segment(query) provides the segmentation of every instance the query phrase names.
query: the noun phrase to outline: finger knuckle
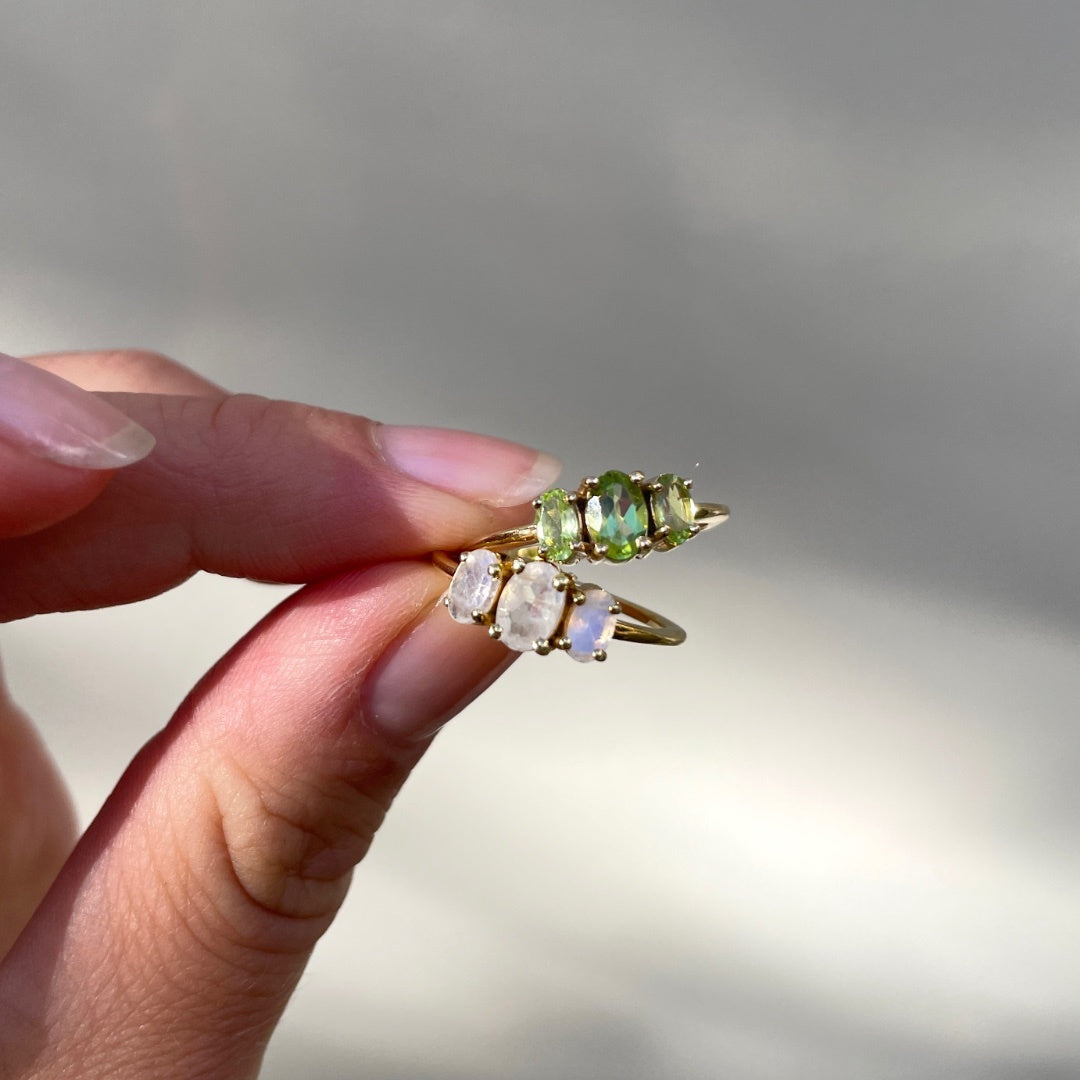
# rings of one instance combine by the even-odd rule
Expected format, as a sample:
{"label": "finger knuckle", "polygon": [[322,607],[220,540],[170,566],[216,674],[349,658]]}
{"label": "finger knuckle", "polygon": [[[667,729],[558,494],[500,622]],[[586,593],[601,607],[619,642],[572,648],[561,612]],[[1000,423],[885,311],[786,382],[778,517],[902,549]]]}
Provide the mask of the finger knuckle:
{"label": "finger knuckle", "polygon": [[214,783],[220,819],[220,837],[234,882],[245,906],[271,916],[307,922],[329,920],[345,896],[353,867],[364,857],[401,781],[401,771],[389,760],[321,762],[293,772],[276,763],[273,769],[256,772],[233,759],[223,758]]}
{"label": "finger knuckle", "polygon": [[109,350],[100,354],[100,363],[103,367],[123,371],[135,369],[158,374],[180,368],[178,362],[163,353],[153,350],[130,348],[124,349]]}

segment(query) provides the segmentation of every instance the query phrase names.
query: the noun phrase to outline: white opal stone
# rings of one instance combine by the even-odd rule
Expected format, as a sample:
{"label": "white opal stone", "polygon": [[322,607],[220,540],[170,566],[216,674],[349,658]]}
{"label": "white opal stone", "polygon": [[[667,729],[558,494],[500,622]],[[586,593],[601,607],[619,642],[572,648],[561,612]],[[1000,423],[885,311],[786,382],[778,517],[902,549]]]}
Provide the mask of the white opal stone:
{"label": "white opal stone", "polygon": [[560,572],[556,566],[542,561],[528,562],[521,572],[512,576],[507,582],[498,601],[495,622],[502,632],[500,641],[512,650],[524,652],[531,650],[536,641],[550,639],[555,635],[563,615],[568,593],[556,589],[553,582]]}
{"label": "white opal stone", "polygon": [[499,556],[485,548],[470,551],[465,559],[459,563],[449,587],[448,594],[449,601],[448,608],[450,614],[457,622],[472,623],[474,609],[487,615],[493,606],[499,591],[500,579],[492,574],[490,568],[499,566]]}
{"label": "white opal stone", "polygon": [[568,655],[577,661],[584,662],[592,661],[596,650],[606,648],[613,635],[617,618],[609,609],[615,599],[605,590],[594,587],[583,589],[585,597],[583,604],[573,606],[567,622],[566,635],[570,642]]}

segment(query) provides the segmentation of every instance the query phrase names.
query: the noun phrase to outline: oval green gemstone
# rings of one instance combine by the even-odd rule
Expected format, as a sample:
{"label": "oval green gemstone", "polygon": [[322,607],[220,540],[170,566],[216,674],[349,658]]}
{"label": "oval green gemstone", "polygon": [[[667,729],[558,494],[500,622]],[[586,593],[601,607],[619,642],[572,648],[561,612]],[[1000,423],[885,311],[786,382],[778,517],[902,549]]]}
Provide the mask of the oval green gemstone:
{"label": "oval green gemstone", "polygon": [[566,562],[573,556],[574,548],[581,540],[581,525],[577,507],[565,490],[557,488],[545,492],[541,497],[536,519],[537,542],[545,558],[553,562]]}
{"label": "oval green gemstone", "polygon": [[590,539],[594,545],[606,545],[606,558],[619,563],[633,558],[638,552],[636,541],[648,533],[648,512],[645,497],[639,485],[633,482],[627,474],[617,471],[609,471],[600,476],[597,486],[587,500],[585,508],[585,521]]}
{"label": "oval green gemstone", "polygon": [[654,524],[657,530],[667,526],[668,531],[663,539],[673,547],[683,543],[693,535],[693,526],[696,514],[696,505],[684,480],[673,474],[665,474],[657,478],[656,483],[660,485],[660,489],[650,493],[650,500]]}

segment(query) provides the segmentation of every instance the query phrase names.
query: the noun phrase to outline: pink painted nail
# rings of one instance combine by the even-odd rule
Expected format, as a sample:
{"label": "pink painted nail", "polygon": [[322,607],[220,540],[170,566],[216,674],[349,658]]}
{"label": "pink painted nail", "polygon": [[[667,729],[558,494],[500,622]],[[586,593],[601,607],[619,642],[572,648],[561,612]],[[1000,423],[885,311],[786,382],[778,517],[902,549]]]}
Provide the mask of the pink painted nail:
{"label": "pink painted nail", "polygon": [[89,469],[112,469],[131,464],[145,457],[156,442],[150,433],[100,398],[58,376],[0,353],[0,437],[33,454],[63,465]]}
{"label": "pink painted nail", "polygon": [[512,442],[459,430],[421,427],[381,425],[376,431],[376,438],[384,457],[393,467],[425,483],[496,507],[516,505],[528,501],[548,488],[561,472],[561,463],[550,455]]}

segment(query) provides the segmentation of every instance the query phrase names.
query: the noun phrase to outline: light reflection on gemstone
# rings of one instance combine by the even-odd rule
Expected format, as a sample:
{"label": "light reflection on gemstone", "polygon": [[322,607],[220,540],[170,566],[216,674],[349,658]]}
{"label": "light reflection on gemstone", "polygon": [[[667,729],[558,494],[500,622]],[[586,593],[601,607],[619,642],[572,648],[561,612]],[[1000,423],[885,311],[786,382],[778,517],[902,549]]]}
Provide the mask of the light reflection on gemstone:
{"label": "light reflection on gemstone", "polygon": [[696,506],[685,481],[676,475],[670,473],[659,476],[656,482],[660,489],[651,493],[650,498],[654,524],[658,530],[666,526],[668,531],[664,538],[667,544],[673,547],[685,542],[693,535],[693,526],[696,513]]}
{"label": "light reflection on gemstone", "polygon": [[592,544],[606,547],[605,555],[610,561],[621,562],[631,559],[638,553],[637,540],[648,533],[648,514],[645,497],[640,487],[625,473],[614,470],[602,474],[585,505],[585,521]]}
{"label": "light reflection on gemstone", "polygon": [[595,659],[594,654],[597,650],[605,650],[613,635],[617,616],[609,610],[615,599],[605,590],[595,587],[587,587],[583,589],[585,600],[572,608],[567,621],[566,635],[570,643],[567,655],[580,662],[588,662]]}
{"label": "light reflection on gemstone", "polygon": [[472,623],[474,609],[487,615],[494,604],[499,591],[500,578],[491,574],[491,567],[498,567],[500,561],[498,555],[489,550],[481,548],[468,553],[465,559],[458,564],[448,590],[448,611],[457,622]]}
{"label": "light reflection on gemstone", "polygon": [[496,610],[495,623],[501,630],[500,641],[513,650],[523,652],[532,650],[536,641],[547,641],[554,636],[564,614],[567,592],[555,589],[554,581],[561,573],[555,565],[541,561],[528,562],[523,569],[507,581],[500,596]]}
{"label": "light reflection on gemstone", "polygon": [[537,541],[544,558],[554,562],[566,562],[572,558],[575,546],[581,539],[581,525],[577,507],[564,489],[556,488],[546,492],[541,496],[536,521]]}

